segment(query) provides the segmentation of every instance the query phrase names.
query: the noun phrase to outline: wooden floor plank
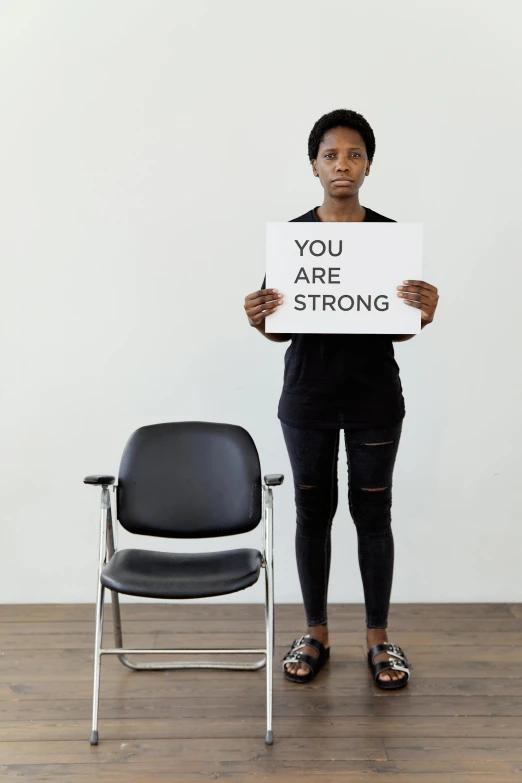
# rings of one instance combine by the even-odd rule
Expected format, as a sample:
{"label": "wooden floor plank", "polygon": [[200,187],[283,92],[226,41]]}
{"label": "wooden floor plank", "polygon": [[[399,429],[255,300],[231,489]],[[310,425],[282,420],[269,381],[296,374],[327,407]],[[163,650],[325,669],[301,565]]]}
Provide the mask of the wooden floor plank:
{"label": "wooden floor plank", "polygon": [[417,737],[407,742],[399,738],[393,738],[385,737],[383,741],[386,749],[387,755],[390,760],[413,761],[417,759],[437,761],[439,759],[453,759],[463,761],[472,761],[476,764],[481,761],[494,761],[498,759],[504,761],[514,761],[522,764],[522,743],[516,738],[493,739],[460,737],[448,737],[444,738],[430,737],[423,738]]}
{"label": "wooden floor plank", "polygon": [[[381,691],[372,685],[367,671],[364,667],[348,681],[342,684],[325,676],[310,686],[309,692],[327,695],[334,689],[338,696],[351,697],[374,693],[376,698],[395,700],[421,697],[471,696],[494,697],[522,697],[522,680],[478,677],[462,679],[456,678],[438,680],[428,677],[422,678],[416,675],[407,689],[394,692]],[[239,681],[242,672],[238,672],[238,679],[234,681],[212,682],[208,673],[201,673],[199,677],[191,680],[169,679],[163,674],[130,673],[125,681],[101,677],[104,698],[181,698],[185,699],[204,697],[212,690],[218,696],[235,699],[246,686],[249,692],[262,696],[264,692],[263,680]],[[72,676],[67,680],[55,680],[25,681],[14,679],[7,682],[0,682],[0,700],[90,698],[92,691],[92,684],[89,680],[77,681]],[[274,694],[285,693],[291,684],[276,678],[274,682]]]}
{"label": "wooden floor plank", "polygon": [[[400,637],[400,643],[405,643],[402,634],[413,634],[423,640],[425,634],[436,634],[436,639],[449,634],[459,637],[470,635],[469,645],[478,643],[485,634],[496,635],[500,645],[505,643],[501,637],[505,634],[522,634],[522,618],[509,617],[469,618],[442,618],[416,617],[409,618],[405,617],[390,621],[389,636]],[[189,620],[137,618],[123,616],[122,621],[124,635],[141,634],[178,633],[199,635],[222,634],[264,634],[264,619],[240,619],[223,621],[215,617],[209,617],[203,621],[194,619]],[[24,620],[0,623],[0,636],[15,638],[22,635],[28,635],[35,641],[39,634],[68,634],[72,639],[79,634],[89,635],[92,640],[94,631],[94,616],[89,620],[52,620],[35,623]],[[363,615],[359,618],[333,618],[328,625],[334,642],[337,636],[345,633],[356,634],[359,640],[364,639],[365,632],[364,619]],[[280,635],[285,644],[305,631],[303,619],[297,616],[293,618],[276,617],[275,626],[276,634]],[[112,638],[112,621],[105,621],[104,632]]]}
{"label": "wooden floor plank", "polygon": [[[273,711],[276,718],[301,716],[313,716],[327,718],[343,717],[371,720],[382,719],[393,725],[394,720],[410,719],[415,724],[418,719],[435,721],[439,719],[466,720],[470,728],[474,719],[501,718],[516,718],[514,725],[522,724],[522,696],[516,697],[448,696],[444,697],[382,698],[368,690],[364,696],[338,694],[337,690],[320,692],[298,687],[278,692]],[[100,701],[100,715],[105,720],[135,720],[185,718],[239,718],[263,715],[265,708],[265,690],[251,691],[247,697],[238,692],[228,697],[216,696],[210,688],[206,696],[157,697],[108,699],[102,697]],[[90,719],[92,710],[92,698],[79,699],[74,697],[69,699],[7,700],[0,702],[0,721],[7,725],[19,722],[32,724],[38,721],[81,721]]]}
{"label": "wooden floor plank", "polygon": [[[522,747],[522,722],[519,717],[452,717],[414,716],[407,718],[395,715],[391,721],[389,716],[324,717],[309,713],[293,717],[274,717],[274,728],[279,739],[286,738],[371,738],[375,736],[408,740],[416,738],[455,738],[517,739]],[[101,712],[100,735],[104,740],[137,741],[141,739],[226,738],[264,738],[266,716],[260,709],[256,714],[240,715],[231,710],[191,717],[183,714],[166,718],[128,718],[109,719]],[[0,721],[1,742],[57,741],[88,740],[92,723],[87,717],[84,721],[67,719],[59,721]]]}
{"label": "wooden floor plank", "polygon": [[84,764],[30,765],[13,765],[1,767],[2,782],[26,780],[50,783],[61,781],[80,783],[91,783],[95,780],[100,783],[192,783],[203,780],[218,780],[222,783],[241,783],[245,781],[269,780],[273,783],[298,783],[303,780],[318,783],[333,781],[365,782],[374,777],[392,776],[394,783],[418,783],[423,779],[443,783],[520,783],[520,766],[515,762],[499,762],[478,764],[453,762],[441,765],[441,771],[434,770],[432,765],[407,762],[324,761],[319,763],[309,762],[305,767],[289,762],[258,760],[246,764],[230,762],[224,764],[181,762],[176,762],[174,778],[172,766],[158,762],[153,765],[140,763],[112,763],[105,766]]}
{"label": "wooden floor plank", "polygon": [[[410,644],[407,653],[417,675],[421,677],[428,675],[434,679],[459,678],[463,680],[486,676],[490,679],[522,678],[522,647],[452,647],[451,657],[442,664],[440,650]],[[17,650],[5,651],[0,659],[0,676],[2,680],[25,677],[30,682],[38,681],[50,674],[56,674],[58,681],[92,679],[93,651],[70,649],[47,650],[45,656],[38,650]],[[333,676],[337,678],[352,678],[356,673],[354,667],[360,668],[360,664],[366,665],[364,647],[358,646],[332,648],[332,657],[329,667]],[[106,677],[119,679],[127,673],[115,657],[111,659],[104,657],[103,668]],[[196,679],[202,677],[201,673],[178,672],[166,672],[163,676],[185,680],[189,676]],[[251,679],[253,674],[246,672],[234,672],[235,679]],[[285,652],[285,646],[276,646],[276,660],[281,659]],[[143,660],[154,660],[149,655]]]}
{"label": "wooden floor plank", "polygon": [[[145,623],[131,623],[136,630],[124,634],[125,646],[141,648],[198,647],[263,646],[265,638],[264,632],[260,630],[244,632],[239,622],[234,632],[184,632],[163,630],[159,624],[153,623],[148,631],[139,628]],[[32,623],[19,623],[23,631],[7,634],[5,626],[0,625],[0,653],[12,650],[59,650],[71,649],[92,651],[94,646],[94,624],[75,624],[82,629],[74,633],[68,623],[40,623],[36,637]],[[522,626],[520,631],[489,632],[401,631],[397,641],[409,653],[411,647],[522,647]],[[331,648],[362,646],[366,637],[363,629],[355,631],[331,631]],[[296,628],[276,632],[276,645],[282,648],[289,645],[293,638],[301,633],[302,629]],[[113,644],[111,628],[107,628],[104,643]]]}
{"label": "wooden floor plank", "polygon": [[148,759],[168,759],[173,762],[180,760],[201,762],[240,761],[244,763],[254,760],[266,759],[298,762],[330,760],[387,760],[382,740],[378,737],[358,738],[341,737],[327,737],[312,743],[306,738],[286,738],[270,747],[264,745],[264,732],[260,738],[206,738],[204,742],[197,738],[187,736],[179,741],[149,739],[124,742],[120,740],[106,740],[93,748],[86,741],[22,742],[0,743],[0,765],[13,764],[28,764],[89,763],[103,764],[125,761],[130,764]]}
{"label": "wooden floor plank", "polygon": [[[175,603],[143,602],[143,603],[121,603],[122,616],[137,619],[155,620],[170,617],[178,621],[191,621],[206,620],[210,618],[233,621],[254,619],[263,622],[264,614],[263,604]],[[505,618],[510,619],[517,617],[522,619],[522,604],[502,604],[494,603],[478,604],[455,603],[433,604],[396,603],[392,605],[390,615],[392,620],[404,618],[409,621],[432,619],[474,619],[481,620]],[[70,621],[93,621],[95,616],[94,604],[12,604],[0,606],[0,622],[20,622],[26,618],[29,622]],[[342,618],[364,618],[365,612],[362,604],[333,604],[328,607],[330,620]],[[276,616],[285,619],[299,620],[302,616],[302,606],[298,604],[276,604],[275,611]],[[111,620],[111,606],[108,600],[106,607],[106,619]]]}
{"label": "wooden floor plank", "polygon": [[84,763],[78,764],[12,765],[1,767],[2,783],[25,780],[41,783],[94,783],[190,783],[194,783],[204,780],[217,780],[221,783],[242,783],[246,781],[268,780],[272,783],[299,783],[304,780],[316,783],[344,782],[353,783],[365,783],[373,778],[390,776],[394,783],[418,783],[424,780],[437,783],[521,783],[521,767],[517,762],[502,761],[473,763],[454,760],[441,760],[435,769],[432,762],[348,761],[309,761],[306,765],[267,758],[253,760],[249,762],[196,762],[176,761],[175,774],[172,765],[168,760],[158,759],[154,764],[139,762],[115,762],[105,765]]}

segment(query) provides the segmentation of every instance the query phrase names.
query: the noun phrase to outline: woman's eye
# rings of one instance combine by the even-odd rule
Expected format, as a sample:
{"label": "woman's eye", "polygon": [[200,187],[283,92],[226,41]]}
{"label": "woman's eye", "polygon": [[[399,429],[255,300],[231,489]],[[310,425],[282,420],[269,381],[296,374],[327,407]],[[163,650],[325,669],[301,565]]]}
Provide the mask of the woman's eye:
{"label": "woman's eye", "polygon": [[332,153],[326,153],[324,157],[326,158],[330,158],[334,157],[334,154]]}
{"label": "woman's eye", "polygon": [[362,155],[359,153],[352,153],[351,155],[354,157],[359,157]]}

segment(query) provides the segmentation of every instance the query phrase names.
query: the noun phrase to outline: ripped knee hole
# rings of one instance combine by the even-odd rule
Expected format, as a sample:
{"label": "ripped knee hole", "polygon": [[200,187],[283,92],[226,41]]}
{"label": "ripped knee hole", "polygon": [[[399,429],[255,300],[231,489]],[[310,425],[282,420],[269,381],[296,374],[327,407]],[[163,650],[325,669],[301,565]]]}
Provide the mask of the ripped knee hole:
{"label": "ripped knee hole", "polygon": [[365,446],[375,447],[387,445],[391,445],[395,442],[393,441],[389,441],[387,442],[371,443],[367,443],[361,444]]}
{"label": "ripped knee hole", "polygon": [[361,491],[366,492],[381,492],[386,490],[390,488],[388,487],[384,487],[380,488],[361,488]]}

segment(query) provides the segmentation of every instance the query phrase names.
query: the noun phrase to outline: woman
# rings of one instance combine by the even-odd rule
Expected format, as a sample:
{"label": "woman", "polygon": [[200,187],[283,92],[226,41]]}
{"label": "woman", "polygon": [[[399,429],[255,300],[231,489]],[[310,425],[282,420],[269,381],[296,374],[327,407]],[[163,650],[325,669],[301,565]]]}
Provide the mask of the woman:
{"label": "woman", "polygon": [[[265,334],[265,319],[283,303],[283,293],[263,287],[245,298],[245,308],[249,323],[268,339],[277,342],[292,340],[286,355],[284,383],[278,411],[294,477],[297,516],[296,547],[297,563],[308,627],[305,636],[294,641],[282,664],[285,678],[302,684],[313,679],[329,658],[327,595],[331,549],[330,532],[337,505],[337,464],[340,434],[343,430],[348,462],[350,511],[357,530],[359,561],[365,598],[368,662],[378,688],[389,689],[403,688],[410,678],[409,665],[402,649],[388,643],[387,628],[393,574],[394,546],[391,524],[392,478],[405,412],[399,369],[394,358],[393,342],[409,340],[415,335],[305,334]],[[320,118],[309,135],[308,152],[314,176],[318,178],[324,190],[323,204],[291,222],[395,222],[359,204],[359,190],[371,170],[375,149],[375,136],[368,122],[354,111],[336,110]],[[421,309],[422,329],[433,321],[438,301],[437,288],[422,281],[404,281],[397,289],[406,306]]]}

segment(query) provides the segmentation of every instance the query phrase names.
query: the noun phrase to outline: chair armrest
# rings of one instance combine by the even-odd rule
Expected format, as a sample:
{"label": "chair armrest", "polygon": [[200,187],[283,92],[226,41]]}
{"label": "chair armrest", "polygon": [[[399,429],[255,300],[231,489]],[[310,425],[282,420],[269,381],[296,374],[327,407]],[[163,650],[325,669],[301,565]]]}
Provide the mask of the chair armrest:
{"label": "chair armrest", "polygon": [[284,478],[284,474],[269,474],[264,476],[264,481],[267,486],[279,486],[283,484]]}
{"label": "chair armrest", "polygon": [[86,484],[99,486],[102,485],[112,485],[115,481],[115,477],[107,474],[96,474],[94,475],[90,475],[84,478],[84,483]]}

